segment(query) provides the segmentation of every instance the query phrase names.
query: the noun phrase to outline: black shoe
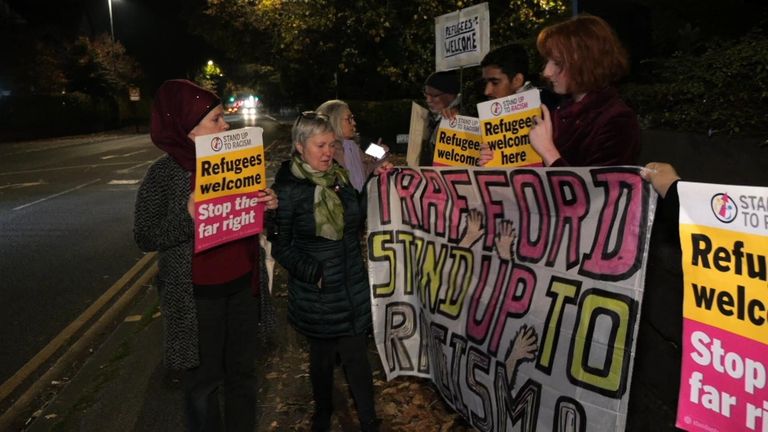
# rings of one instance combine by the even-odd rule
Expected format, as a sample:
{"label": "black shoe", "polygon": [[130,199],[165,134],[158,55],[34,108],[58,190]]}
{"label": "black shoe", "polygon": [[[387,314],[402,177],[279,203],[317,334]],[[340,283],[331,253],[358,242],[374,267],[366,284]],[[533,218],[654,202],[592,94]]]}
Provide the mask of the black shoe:
{"label": "black shoe", "polygon": [[378,419],[371,419],[373,420],[365,421],[366,422],[361,421],[361,431],[364,432],[378,432],[381,421]]}
{"label": "black shoe", "polygon": [[316,412],[312,417],[312,421],[311,432],[330,432],[330,427],[331,421],[330,416],[319,416]]}

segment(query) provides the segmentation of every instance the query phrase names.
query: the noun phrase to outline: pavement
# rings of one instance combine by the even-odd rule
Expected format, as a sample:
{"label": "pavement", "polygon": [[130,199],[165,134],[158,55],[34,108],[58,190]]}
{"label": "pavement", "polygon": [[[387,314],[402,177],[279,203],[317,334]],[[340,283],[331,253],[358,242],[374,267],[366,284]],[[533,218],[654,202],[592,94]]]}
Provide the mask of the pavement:
{"label": "pavement", "polygon": [[[28,419],[19,419],[11,430],[22,430],[31,432],[58,431],[163,432],[184,430],[182,374],[168,371],[163,365],[162,318],[159,311],[156,289],[150,285],[140,292],[120,323],[99,348],[94,351],[72,378],[61,376],[51,381],[38,401],[39,407],[30,407]],[[309,431],[312,410],[311,389],[309,381],[307,345],[304,339],[291,328],[286,319],[287,293],[283,271],[277,266],[274,293],[271,298],[277,320],[276,328],[271,332],[262,332],[256,344],[260,348],[257,356],[258,394],[256,431]],[[368,353],[373,366],[378,414],[383,418],[382,431],[464,431],[472,429],[447,406],[430,381],[416,378],[400,378],[386,383],[377,353],[371,339]],[[336,410],[333,431],[358,431],[355,411],[341,372],[337,367],[334,395]]]}

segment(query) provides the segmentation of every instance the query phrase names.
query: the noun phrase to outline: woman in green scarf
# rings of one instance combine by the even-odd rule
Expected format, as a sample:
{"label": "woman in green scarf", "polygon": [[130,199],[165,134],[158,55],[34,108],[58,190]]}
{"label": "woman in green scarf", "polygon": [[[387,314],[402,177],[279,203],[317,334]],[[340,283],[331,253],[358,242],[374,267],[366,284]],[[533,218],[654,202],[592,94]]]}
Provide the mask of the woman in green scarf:
{"label": "woman in green scarf", "polygon": [[[273,257],[290,273],[289,288],[288,318],[297,331],[308,338],[310,350],[310,376],[315,404],[312,431],[325,431],[331,429],[333,374],[337,356],[341,361],[357,410],[362,431],[378,431],[378,422],[374,406],[372,374],[367,355],[368,335],[371,325],[370,289],[359,240],[364,224],[366,203],[360,193],[350,185],[348,172],[333,160],[334,148],[339,144],[327,116],[313,112],[305,112],[297,119],[292,131],[292,138],[296,151],[291,159],[283,163],[276,176],[273,188],[281,198],[281,204],[275,213],[274,230],[270,235]],[[391,163],[385,163],[377,169],[376,175],[391,168]]]}

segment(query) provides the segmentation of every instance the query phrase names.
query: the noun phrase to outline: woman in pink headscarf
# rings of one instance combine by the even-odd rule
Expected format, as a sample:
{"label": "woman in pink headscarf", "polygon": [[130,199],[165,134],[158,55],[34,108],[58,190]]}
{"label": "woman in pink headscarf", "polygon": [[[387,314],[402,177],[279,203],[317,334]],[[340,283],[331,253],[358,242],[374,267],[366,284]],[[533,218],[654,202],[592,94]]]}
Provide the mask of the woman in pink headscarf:
{"label": "woman in pink headscarf", "polygon": [[[218,430],[221,425],[219,391],[222,387],[227,431],[253,431],[255,426],[255,406],[254,343],[258,317],[258,303],[254,296],[259,290],[259,250],[256,237],[239,239],[194,255],[194,208],[192,195],[196,168],[195,136],[221,132],[230,128],[223,116],[223,109],[219,97],[187,80],[169,80],[162,84],[155,96],[151,121],[151,136],[153,143],[167,154],[151,165],[137,194],[134,233],[136,242],[143,251],[159,251],[158,291],[165,328],[165,358],[168,368],[186,370],[185,385],[188,429],[198,431]],[[277,208],[277,196],[267,188],[258,199],[269,209]]]}

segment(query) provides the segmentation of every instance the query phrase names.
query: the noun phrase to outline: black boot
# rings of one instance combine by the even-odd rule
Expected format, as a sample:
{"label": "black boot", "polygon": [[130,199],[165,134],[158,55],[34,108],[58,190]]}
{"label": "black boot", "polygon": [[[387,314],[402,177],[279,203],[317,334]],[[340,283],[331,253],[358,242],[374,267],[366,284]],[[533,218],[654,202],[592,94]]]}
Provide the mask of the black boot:
{"label": "black boot", "polygon": [[331,419],[331,415],[329,414],[319,413],[315,412],[312,417],[312,421],[311,432],[326,432],[330,431]]}
{"label": "black boot", "polygon": [[361,421],[361,431],[364,432],[378,432],[381,421],[379,419],[375,418],[374,419],[366,421],[365,422]]}

